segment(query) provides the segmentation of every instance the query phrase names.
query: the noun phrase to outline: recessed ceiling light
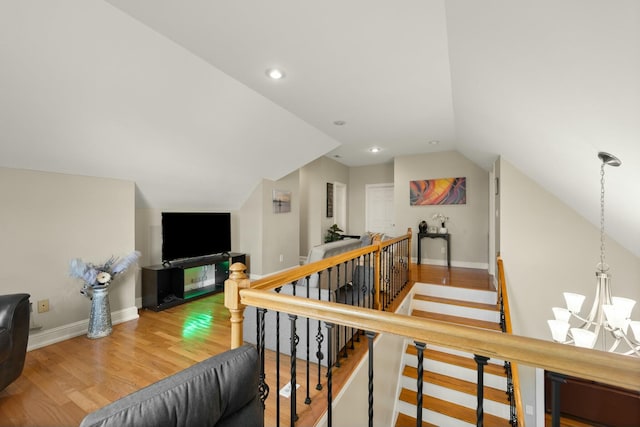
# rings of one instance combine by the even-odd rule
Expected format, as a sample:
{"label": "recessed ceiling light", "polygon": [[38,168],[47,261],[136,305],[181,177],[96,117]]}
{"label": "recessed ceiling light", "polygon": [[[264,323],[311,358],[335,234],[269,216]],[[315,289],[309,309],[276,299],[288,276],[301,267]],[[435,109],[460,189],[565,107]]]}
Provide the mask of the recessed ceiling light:
{"label": "recessed ceiling light", "polygon": [[339,126],[343,126],[347,123],[345,121],[341,120],[337,120],[333,122],[334,125]]}
{"label": "recessed ceiling light", "polygon": [[381,151],[381,148],[377,147],[371,147],[370,149],[369,147],[369,152],[373,153],[377,153]]}
{"label": "recessed ceiling light", "polygon": [[276,68],[266,69],[266,75],[270,78],[274,80],[279,80],[285,77],[285,74],[283,70]]}
{"label": "recessed ceiling light", "polygon": [[428,144],[433,145],[439,145],[440,143],[440,141],[436,140],[430,140],[428,143]]}

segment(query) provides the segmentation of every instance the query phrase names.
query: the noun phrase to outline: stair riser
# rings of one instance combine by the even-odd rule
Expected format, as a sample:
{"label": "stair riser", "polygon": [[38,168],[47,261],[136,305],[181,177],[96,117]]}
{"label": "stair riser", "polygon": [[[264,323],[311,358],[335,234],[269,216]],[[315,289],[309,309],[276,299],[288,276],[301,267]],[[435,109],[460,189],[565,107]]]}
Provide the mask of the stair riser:
{"label": "stair riser", "polygon": [[454,287],[438,285],[432,285],[420,283],[416,283],[414,286],[415,294],[421,295],[425,295],[443,298],[455,299],[463,301],[474,302],[488,304],[496,304],[497,300],[497,293],[494,291],[487,291]]}
{"label": "stair riser", "polygon": [[[470,424],[447,416],[439,413],[427,410],[423,408],[422,413],[422,420],[438,426],[455,427],[474,427],[474,424]],[[415,406],[399,400],[398,405],[398,411],[415,418],[416,416],[416,410]]]}
{"label": "stair riser", "polygon": [[412,309],[424,311],[473,319],[497,323],[499,323],[500,319],[499,312],[454,305],[428,301],[417,300],[413,299]]}
{"label": "stair riser", "polygon": [[[423,394],[427,395],[458,404],[475,410],[477,405],[477,396],[471,395],[454,390],[434,384],[423,382]],[[508,419],[510,415],[510,407],[505,404],[486,399],[484,399],[483,408],[485,413]],[[401,381],[402,387],[415,392],[417,391],[417,384],[415,379],[407,377],[403,377]]]}
{"label": "stair riser", "polygon": [[[477,379],[477,371],[433,360],[425,359],[423,365],[423,369],[428,372],[433,372],[464,380],[469,382],[476,383]],[[506,378],[490,374],[484,373],[484,385],[502,390],[506,390],[507,386]],[[404,366],[409,366],[417,368],[417,361],[416,357],[409,355],[404,355]]]}
{"label": "stair riser", "polygon": [[[446,353],[463,357],[470,359],[473,359],[474,355],[470,353],[462,351],[440,346],[427,344],[428,349]],[[500,359],[496,359],[490,358],[487,363],[494,364],[500,366],[504,366],[504,361]],[[414,345],[411,341],[409,345]]]}

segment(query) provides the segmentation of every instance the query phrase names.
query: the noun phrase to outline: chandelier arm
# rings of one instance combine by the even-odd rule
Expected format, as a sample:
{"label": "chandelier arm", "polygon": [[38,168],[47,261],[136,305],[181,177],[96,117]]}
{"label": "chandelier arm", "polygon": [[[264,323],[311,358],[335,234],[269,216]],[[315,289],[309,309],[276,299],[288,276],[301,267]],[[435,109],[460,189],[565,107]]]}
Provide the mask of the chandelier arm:
{"label": "chandelier arm", "polygon": [[610,347],[608,351],[613,353],[618,346],[622,340],[621,337],[617,337],[616,335],[616,338],[614,342],[611,347]]}
{"label": "chandelier arm", "polygon": [[577,319],[578,320],[582,322],[582,324],[577,328],[584,329],[588,329],[590,328],[592,324],[596,323],[587,319],[583,318],[578,314],[571,312],[571,315]]}
{"label": "chandelier arm", "polygon": [[631,355],[635,353],[635,355],[640,356],[640,343],[636,342],[631,342],[626,335],[623,335],[623,337],[624,341],[628,344],[631,350],[623,354],[627,355]]}

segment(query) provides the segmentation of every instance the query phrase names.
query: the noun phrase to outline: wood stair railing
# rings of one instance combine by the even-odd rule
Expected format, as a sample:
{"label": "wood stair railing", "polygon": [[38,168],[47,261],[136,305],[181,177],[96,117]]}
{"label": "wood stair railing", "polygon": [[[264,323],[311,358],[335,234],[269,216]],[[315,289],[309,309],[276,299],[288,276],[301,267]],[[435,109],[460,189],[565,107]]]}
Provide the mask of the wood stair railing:
{"label": "wood stair railing", "polygon": [[473,327],[450,324],[443,322],[351,306],[345,306],[339,303],[311,300],[252,289],[241,289],[239,292],[241,304],[308,317],[335,324],[344,325],[377,333],[389,333],[405,337],[414,341],[425,342],[498,359],[510,361],[634,390],[640,390],[640,366],[635,359],[623,355],[608,353],[590,349],[568,346],[544,340],[480,329]]}
{"label": "wood stair railing", "polygon": [[[497,258],[498,280],[498,302],[501,313],[501,318],[503,325],[503,331],[507,334],[512,334],[512,328],[506,283],[503,260],[500,256]],[[525,419],[523,410],[520,386],[520,382],[517,363],[512,362],[510,367],[511,373],[511,380],[513,388],[513,394],[515,409],[515,425],[521,427],[525,426]]]}

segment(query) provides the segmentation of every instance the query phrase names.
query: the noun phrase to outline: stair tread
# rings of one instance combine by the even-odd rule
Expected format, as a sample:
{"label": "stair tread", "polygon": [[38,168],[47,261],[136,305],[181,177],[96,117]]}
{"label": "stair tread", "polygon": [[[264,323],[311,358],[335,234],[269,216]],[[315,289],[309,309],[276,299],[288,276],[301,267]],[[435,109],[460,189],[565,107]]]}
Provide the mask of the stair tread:
{"label": "stair tread", "polygon": [[496,304],[489,304],[455,299],[439,297],[426,295],[417,294],[413,296],[415,300],[434,302],[444,304],[454,305],[471,308],[475,308],[485,310],[494,311],[498,311],[498,308]]}
{"label": "stair tread", "polygon": [[[457,378],[429,371],[423,371],[423,381],[470,395],[476,396],[477,392],[477,384]],[[503,390],[488,386],[484,386],[484,398],[490,400],[503,404],[509,405],[507,393]],[[406,366],[403,371],[403,376],[417,380],[418,375],[416,367]]]}
{"label": "stair tread", "polygon": [[[423,395],[423,408],[475,425],[476,423],[476,410],[443,400],[426,395]],[[509,420],[485,413],[484,416],[484,424],[497,427],[510,427]],[[400,400],[415,406],[417,403],[416,393],[403,387],[400,394]]]}
{"label": "stair tread", "polygon": [[420,310],[412,310],[412,316],[433,320],[445,321],[446,322],[492,330],[501,331],[500,323],[473,319],[457,316],[443,314],[428,312]]}
{"label": "stair tread", "polygon": [[[477,365],[474,359],[470,357],[465,357],[430,349],[427,347],[423,354],[425,359],[433,360],[473,370],[477,370]],[[484,366],[484,370],[485,374],[490,374],[506,378],[506,374],[503,366],[490,363]],[[417,355],[417,349],[412,345],[407,345],[406,354]]]}
{"label": "stair tread", "polygon": [[[415,427],[416,425],[417,419],[408,415],[404,414],[400,412],[398,415],[396,422],[395,427]],[[437,427],[436,425],[432,424],[422,421],[422,427]]]}

